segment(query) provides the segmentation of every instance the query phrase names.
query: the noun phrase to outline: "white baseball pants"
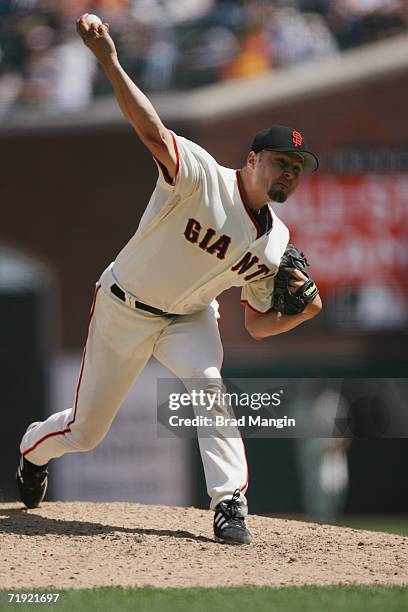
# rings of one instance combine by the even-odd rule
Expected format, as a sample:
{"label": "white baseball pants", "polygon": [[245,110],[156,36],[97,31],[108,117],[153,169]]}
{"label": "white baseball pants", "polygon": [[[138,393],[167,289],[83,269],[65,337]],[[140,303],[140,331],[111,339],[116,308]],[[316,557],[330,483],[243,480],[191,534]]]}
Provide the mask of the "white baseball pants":
{"label": "white baseball pants", "polygon": [[[48,419],[29,428],[23,437],[20,447],[21,453],[31,462],[37,465],[44,465],[51,459],[59,457],[66,453],[91,450],[105,437],[115,416],[132,386],[152,355],[183,381],[188,391],[192,391],[192,379],[208,379],[209,385],[213,390],[215,379],[223,387],[220,372],[222,361],[222,347],[216,317],[212,306],[201,312],[172,319],[132,309],[108,292],[110,286],[114,281],[107,270],[97,286],[91,309],[89,328],[73,407],[51,415]],[[237,488],[241,489],[243,502],[248,480],[247,466],[244,446],[238,429],[229,427],[228,437],[217,430],[217,435],[209,437],[198,437],[211,509],[224,499],[230,498]]]}

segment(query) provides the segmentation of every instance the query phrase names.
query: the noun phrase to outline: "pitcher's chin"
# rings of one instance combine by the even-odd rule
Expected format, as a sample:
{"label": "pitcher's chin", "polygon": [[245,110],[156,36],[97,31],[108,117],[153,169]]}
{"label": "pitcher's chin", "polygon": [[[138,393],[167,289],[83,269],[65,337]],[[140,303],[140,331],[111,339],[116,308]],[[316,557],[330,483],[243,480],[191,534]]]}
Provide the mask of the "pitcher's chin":
{"label": "pitcher's chin", "polygon": [[288,196],[287,195],[283,189],[276,188],[272,188],[268,193],[269,196],[272,202],[282,203],[285,202]]}

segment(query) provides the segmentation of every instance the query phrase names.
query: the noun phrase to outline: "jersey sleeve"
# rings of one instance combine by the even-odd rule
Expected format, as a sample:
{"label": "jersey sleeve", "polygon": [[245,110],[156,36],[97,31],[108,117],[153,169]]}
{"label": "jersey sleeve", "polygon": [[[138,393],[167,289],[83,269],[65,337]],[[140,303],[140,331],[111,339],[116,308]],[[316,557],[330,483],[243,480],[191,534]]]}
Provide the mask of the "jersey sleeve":
{"label": "jersey sleeve", "polygon": [[173,182],[165,167],[155,158],[154,158],[159,170],[158,184],[167,190],[186,197],[192,194],[199,186],[204,174],[203,158],[199,156],[195,150],[194,144],[187,140],[170,131],[176,156],[176,170]]}
{"label": "jersey sleeve", "polygon": [[244,286],[241,293],[241,304],[248,306],[259,314],[265,314],[272,310],[271,306],[272,302],[272,295],[274,287],[274,277],[272,276],[255,281]]}

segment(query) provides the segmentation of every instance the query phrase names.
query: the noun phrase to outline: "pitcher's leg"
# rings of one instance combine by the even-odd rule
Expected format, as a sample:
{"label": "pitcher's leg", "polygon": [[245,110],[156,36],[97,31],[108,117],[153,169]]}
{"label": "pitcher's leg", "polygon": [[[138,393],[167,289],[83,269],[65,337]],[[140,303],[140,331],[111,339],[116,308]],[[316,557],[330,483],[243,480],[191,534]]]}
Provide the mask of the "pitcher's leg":
{"label": "pitcher's leg", "polygon": [[[214,426],[208,427],[198,427],[198,441],[205,474],[208,494],[211,500],[209,508],[214,509],[222,501],[230,498],[238,488],[241,492],[240,499],[246,504],[245,493],[248,486],[248,470],[244,444],[238,427],[230,425]],[[211,368],[204,371],[201,379],[183,379],[184,385],[190,393],[195,390],[203,390],[207,394],[222,395],[225,390],[219,371],[215,372]],[[230,408],[221,403],[215,405],[212,411],[227,417],[234,416]],[[202,409],[199,414],[204,414]]]}
{"label": "pitcher's leg", "polygon": [[[68,452],[85,451],[94,448],[106,435],[114,418],[129,390],[151,355],[155,338],[154,334],[137,343],[137,322],[132,317],[132,312],[123,309],[115,311],[116,305],[100,291],[95,300],[92,308],[89,329],[76,391],[74,404],[72,408],[52,415],[45,421],[29,427],[21,442],[20,450],[24,457],[33,464],[43,465],[53,458],[59,457]],[[133,335],[133,342],[137,347],[136,353],[127,339]]]}
{"label": "pitcher's leg", "polygon": [[[181,317],[173,322],[161,333],[154,350],[154,356],[177,376],[182,380],[188,391],[203,389],[207,392],[215,392],[224,390],[220,373],[223,353],[217,322],[212,307],[197,314]],[[248,485],[248,472],[244,445],[238,428],[230,426],[226,428],[219,427],[213,430],[207,428],[201,429],[204,435],[199,435],[199,446],[204,468],[208,494],[212,500],[210,506],[213,510],[222,500],[230,499],[236,489],[240,489],[242,501],[246,502],[244,495]],[[218,411],[225,410],[225,407],[219,406]]]}

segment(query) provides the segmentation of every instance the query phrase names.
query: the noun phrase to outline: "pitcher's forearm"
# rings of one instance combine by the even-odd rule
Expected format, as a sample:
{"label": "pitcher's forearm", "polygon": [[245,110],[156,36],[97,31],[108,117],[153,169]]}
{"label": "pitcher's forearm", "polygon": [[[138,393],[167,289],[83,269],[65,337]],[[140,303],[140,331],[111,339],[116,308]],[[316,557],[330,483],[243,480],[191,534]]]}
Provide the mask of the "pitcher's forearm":
{"label": "pitcher's forearm", "polygon": [[165,165],[171,177],[174,173],[175,165],[174,156],[169,150],[172,138],[168,131],[163,125],[158,115],[150,101],[125,72],[118,59],[116,47],[114,41],[110,35],[108,23],[97,25],[95,21],[90,24],[87,19],[89,14],[85,13],[77,21],[77,31],[85,45],[89,48],[103,68],[112,85],[117,101],[124,115],[135,130],[141,140],[161,163]]}
{"label": "pitcher's forearm", "polygon": [[134,128],[142,142],[159,142],[163,140],[164,136],[165,128],[161,120],[149,99],[136,85],[126,73],[116,56],[101,64],[106,74],[111,83],[118,103],[121,110],[124,115]]}
{"label": "pitcher's forearm", "polygon": [[302,313],[294,315],[287,315],[274,311],[270,312],[270,313],[260,316],[255,319],[251,320],[251,324],[246,326],[249,332],[254,338],[259,340],[268,337],[289,331],[306,321],[312,318],[309,314]]}

